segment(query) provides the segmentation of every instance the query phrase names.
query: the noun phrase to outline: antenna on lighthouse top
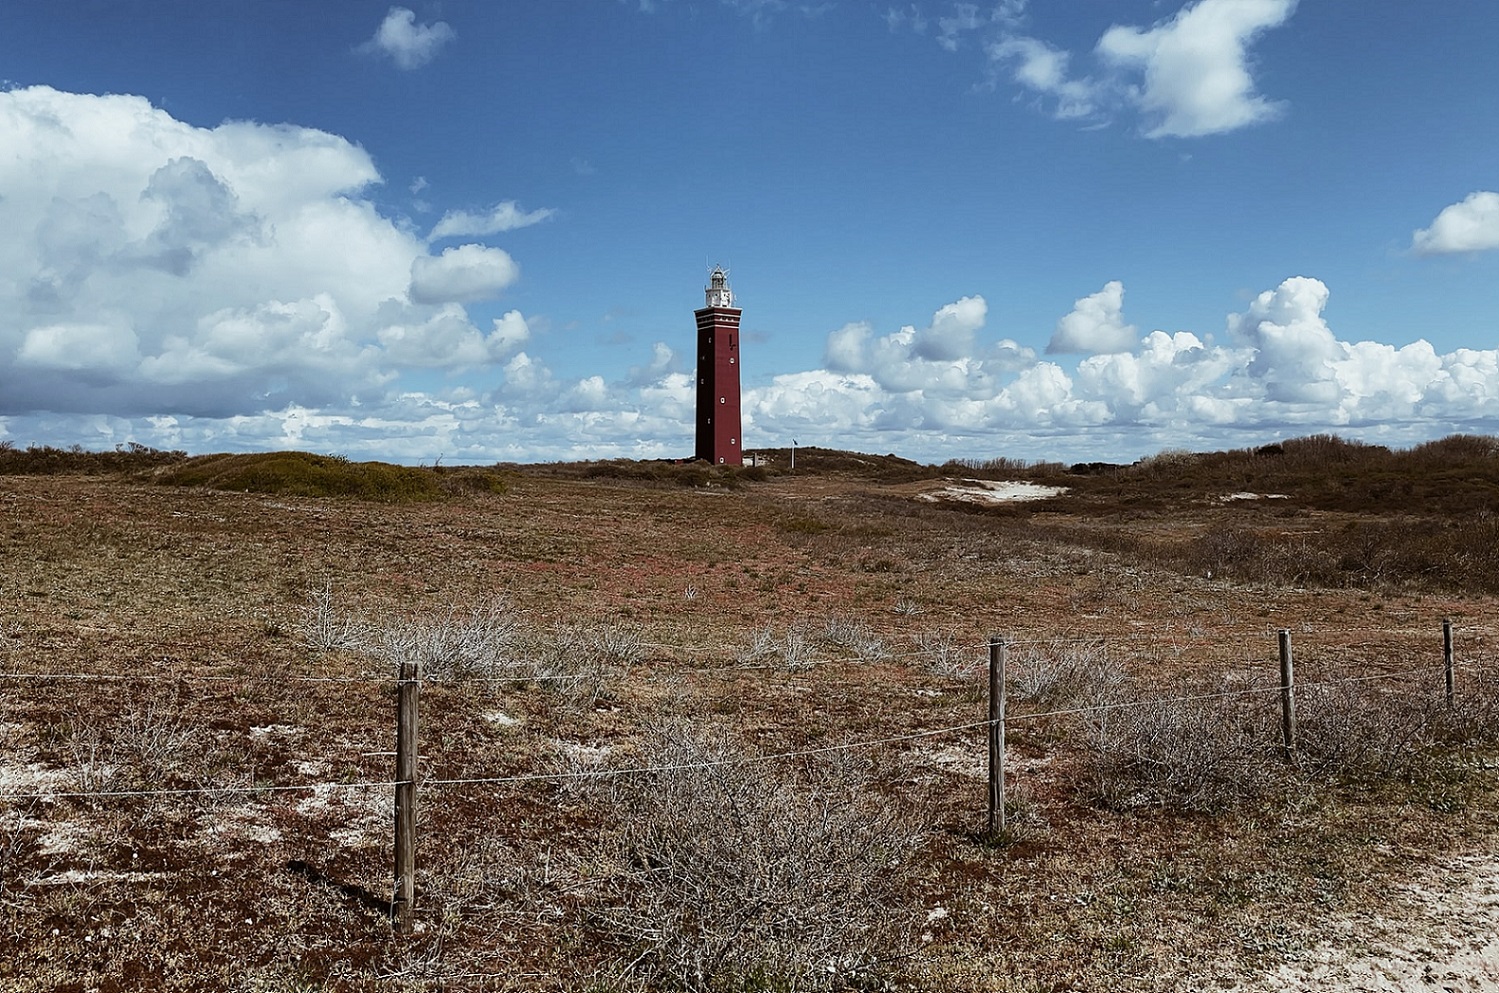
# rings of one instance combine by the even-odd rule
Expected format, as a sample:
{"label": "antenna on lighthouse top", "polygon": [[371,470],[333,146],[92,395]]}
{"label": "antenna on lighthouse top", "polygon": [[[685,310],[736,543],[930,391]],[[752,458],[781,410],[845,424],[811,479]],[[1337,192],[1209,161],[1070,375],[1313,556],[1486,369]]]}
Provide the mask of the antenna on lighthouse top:
{"label": "antenna on lighthouse top", "polygon": [[712,268],[709,279],[709,284],[706,288],[706,302],[708,307],[733,307],[733,294],[729,284],[727,268],[721,265],[717,265]]}

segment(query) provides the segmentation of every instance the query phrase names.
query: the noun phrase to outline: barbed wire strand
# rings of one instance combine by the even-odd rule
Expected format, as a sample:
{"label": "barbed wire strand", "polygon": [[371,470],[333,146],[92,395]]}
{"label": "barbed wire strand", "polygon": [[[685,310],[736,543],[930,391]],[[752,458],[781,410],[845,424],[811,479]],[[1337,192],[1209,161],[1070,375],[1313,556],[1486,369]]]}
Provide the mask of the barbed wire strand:
{"label": "barbed wire strand", "polygon": [[397,780],[391,781],[344,783],[316,783],[236,787],[231,786],[137,790],[66,791],[52,792],[0,793],[0,800],[33,799],[37,800],[70,799],[102,797],[134,797],[221,794],[252,794],[327,789],[360,789],[383,788],[401,785],[409,781]]}

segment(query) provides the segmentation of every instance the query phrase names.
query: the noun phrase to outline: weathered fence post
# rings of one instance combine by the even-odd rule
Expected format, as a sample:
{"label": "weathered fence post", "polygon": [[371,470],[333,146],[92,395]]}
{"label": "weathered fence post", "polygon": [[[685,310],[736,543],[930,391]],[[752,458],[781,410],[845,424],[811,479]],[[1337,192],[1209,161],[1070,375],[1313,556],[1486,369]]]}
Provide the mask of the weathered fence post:
{"label": "weathered fence post", "polygon": [[988,807],[988,832],[992,837],[997,831],[1003,833],[1007,827],[1007,817],[1005,809],[1005,729],[1007,640],[998,636],[991,636],[989,640],[988,744],[989,762]]}
{"label": "weathered fence post", "polygon": [[393,923],[399,931],[405,932],[411,929],[414,906],[414,880],[416,847],[418,722],[419,676],[415,662],[401,661],[398,685],[395,808],[395,850],[394,854],[395,894],[391,910]]}
{"label": "weathered fence post", "polygon": [[1294,674],[1290,630],[1280,629],[1279,638],[1282,716],[1282,730],[1283,746],[1287,759],[1295,761],[1296,717],[1294,690]]}
{"label": "weathered fence post", "polygon": [[1454,663],[1452,622],[1450,618],[1443,620],[1443,647],[1445,678],[1445,694],[1446,704],[1449,709],[1453,707],[1454,701]]}

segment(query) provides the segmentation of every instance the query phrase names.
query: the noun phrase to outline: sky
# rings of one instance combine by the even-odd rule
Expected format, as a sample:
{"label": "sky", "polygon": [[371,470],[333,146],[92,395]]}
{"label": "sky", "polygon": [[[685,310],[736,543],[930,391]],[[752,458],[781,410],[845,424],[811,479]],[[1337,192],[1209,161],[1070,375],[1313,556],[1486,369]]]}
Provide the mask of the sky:
{"label": "sky", "polygon": [[711,265],[726,265],[743,319],[744,449],[813,445],[916,458],[1127,462],[1165,450],[1238,449],[1321,432],[1401,447],[1455,433],[1499,434],[1499,8],[1484,0],[552,0],[305,3],[300,0],[8,0],[0,6],[0,442],[107,448],[132,443],[196,453],[293,449],[414,464],[691,456],[695,326]]}

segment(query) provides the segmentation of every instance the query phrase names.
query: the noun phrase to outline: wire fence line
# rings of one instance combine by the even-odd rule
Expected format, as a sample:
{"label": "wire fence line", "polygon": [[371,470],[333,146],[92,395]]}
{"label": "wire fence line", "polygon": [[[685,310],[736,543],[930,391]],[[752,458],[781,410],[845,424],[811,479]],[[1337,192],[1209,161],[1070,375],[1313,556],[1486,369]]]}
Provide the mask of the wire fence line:
{"label": "wire fence line", "polygon": [[[125,672],[117,673],[0,671],[0,680],[75,681],[153,681],[195,683],[288,683],[369,684],[388,685],[396,679],[393,675],[376,673],[348,676],[320,676],[255,672],[239,674],[208,674],[196,672]],[[730,662],[716,666],[691,667],[686,670],[693,674],[735,673],[774,670],[801,670],[833,665],[861,666],[928,658],[934,653],[931,649],[916,648],[909,651],[872,654],[868,656],[811,658],[790,663]],[[518,672],[510,675],[478,675],[466,673],[458,677],[419,677],[423,682],[462,683],[541,683],[576,679],[575,675]],[[1106,648],[1115,641],[1111,638],[1099,637],[1090,639],[1068,638],[1002,641],[1009,648],[1029,646],[1051,647],[1063,644],[1088,644]],[[970,663],[953,667],[956,674],[987,666],[987,656],[975,657]],[[987,651],[990,641],[962,643],[955,650]],[[644,663],[615,664],[615,669],[631,672],[651,668]],[[1300,664],[1319,661],[1319,654],[1303,651],[1298,652]],[[1027,659],[1011,657],[1009,665],[1023,670],[1034,663]],[[1477,668],[1479,664],[1469,661],[1454,663],[1458,667],[1468,669]],[[1383,673],[1378,673],[1356,678],[1382,679]],[[645,645],[652,648],[668,648],[672,646]]]}
{"label": "wire fence line", "polygon": [[[1280,684],[1268,684],[1209,693],[1115,701],[1076,707],[1007,714],[1000,717],[899,734],[779,752],[692,763],[513,774],[495,777],[398,779],[368,782],[327,782],[249,786],[217,786],[129,790],[101,790],[13,792],[0,793],[0,801],[245,794],[330,790],[384,789],[419,782],[423,788],[475,785],[491,785],[655,775],[672,772],[755,765],[846,751],[872,749],[886,745],[993,727],[997,724],[1125,710],[1132,708],[1201,702],[1282,693]],[[1300,681],[1297,690],[1424,675],[1434,679],[1444,672],[1428,665],[1365,675]],[[1454,667],[1467,671],[1486,671],[1486,667],[1461,662]]]}

